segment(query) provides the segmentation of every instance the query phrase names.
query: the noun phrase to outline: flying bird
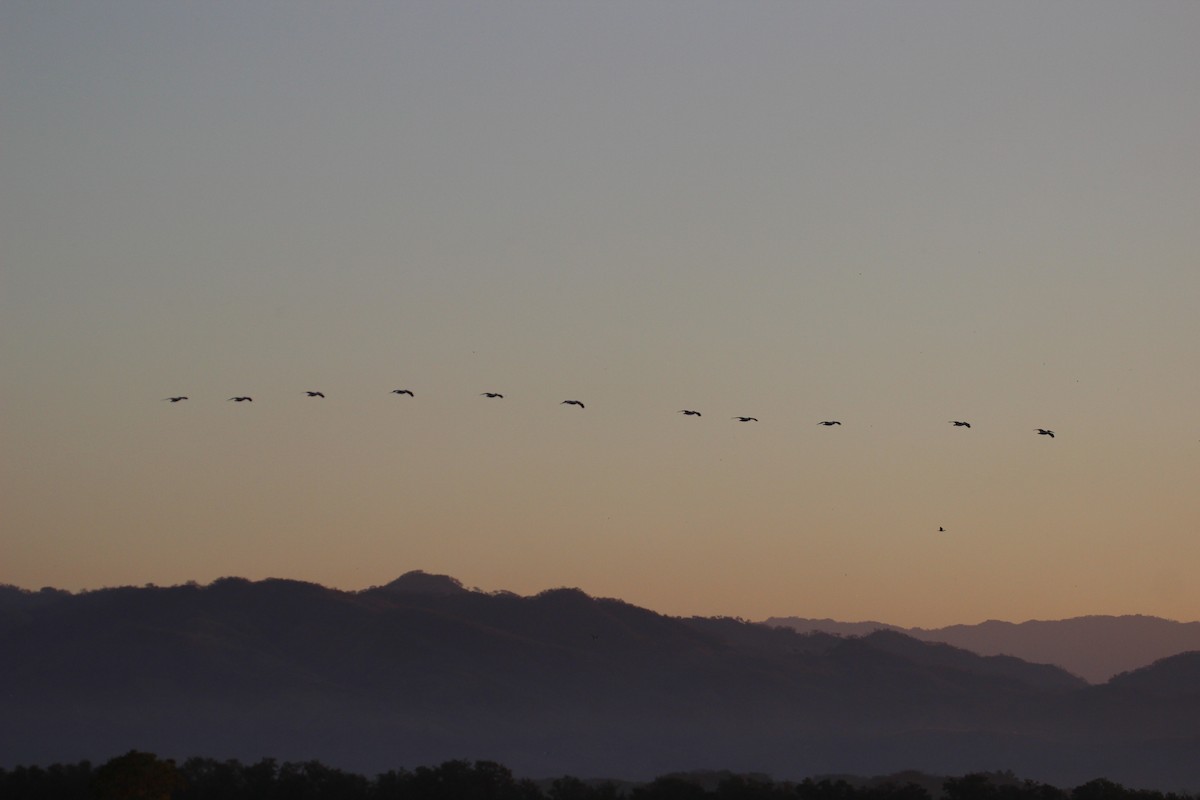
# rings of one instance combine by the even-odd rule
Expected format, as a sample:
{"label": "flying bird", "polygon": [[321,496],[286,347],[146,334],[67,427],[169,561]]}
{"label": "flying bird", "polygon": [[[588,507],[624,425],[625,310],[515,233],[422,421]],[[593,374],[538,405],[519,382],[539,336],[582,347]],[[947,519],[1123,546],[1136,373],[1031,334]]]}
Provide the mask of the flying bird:
{"label": "flying bird", "polygon": [[939,526],[938,531],[941,532],[945,532],[945,528],[941,526]]}
{"label": "flying bird", "polygon": [[586,406],[581,402],[577,400],[564,400],[559,404],[567,404],[576,405],[582,409]]}
{"label": "flying bird", "polygon": [[1040,435],[1046,435],[1054,439],[1055,433],[1051,430],[1038,428],[1036,432]]}
{"label": "flying bird", "polygon": [[693,410],[689,410],[685,409],[678,412],[686,415],[695,416],[702,416],[701,412]]}
{"label": "flying bird", "polygon": [[173,396],[163,399],[173,403],[177,403],[177,402],[190,399],[186,396]]}
{"label": "flying bird", "polygon": [[830,421],[822,421],[817,424],[825,426],[841,425],[842,423],[836,420]]}
{"label": "flying bird", "polygon": [[415,397],[414,393],[410,390],[406,389],[396,389],[389,392],[399,395],[407,395],[411,397]]}
{"label": "flying bird", "polygon": [[757,423],[758,419],[753,417],[740,416],[736,416],[731,419],[735,419],[741,422],[748,422],[753,421]]}
{"label": "flying bird", "polygon": [[500,393],[490,392],[485,392],[480,395],[490,398],[504,398],[504,395]]}
{"label": "flying bird", "polygon": [[322,392],[318,391],[306,391],[306,395],[309,397],[316,397],[325,398],[325,396]]}
{"label": "flying bird", "polygon": [[251,401],[252,403],[253,398],[248,396],[236,396],[227,399],[237,402],[242,402]]}
{"label": "flying bird", "polygon": [[962,427],[971,428],[971,424],[969,422],[961,421],[951,421],[951,424],[957,427]]}

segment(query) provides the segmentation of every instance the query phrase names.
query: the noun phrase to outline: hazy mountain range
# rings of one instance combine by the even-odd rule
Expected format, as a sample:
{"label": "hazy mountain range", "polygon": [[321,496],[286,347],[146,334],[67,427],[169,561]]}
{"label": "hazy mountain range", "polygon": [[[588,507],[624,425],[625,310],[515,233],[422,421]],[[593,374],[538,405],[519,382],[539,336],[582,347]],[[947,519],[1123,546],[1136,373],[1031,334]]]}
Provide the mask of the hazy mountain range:
{"label": "hazy mountain range", "polygon": [[763,622],[768,625],[788,627],[803,633],[816,631],[841,635],[863,636],[880,629],[900,632],[924,641],[945,643],[983,655],[1011,655],[1031,662],[1054,664],[1093,683],[1103,683],[1119,673],[1133,670],[1174,654],[1200,649],[1200,622],[1178,622],[1150,616],[1130,615],[1126,616],[1088,616],[1056,621],[1035,620],[1018,623],[990,620],[976,625],[956,625],[937,629],[905,628],[878,622],[843,622],[795,617],[772,617]]}
{"label": "hazy mountain range", "polygon": [[1200,653],[1179,654],[1095,686],[1061,668],[1003,656],[986,656],[883,629],[859,638],[797,631],[729,618],[676,618],[568,588],[528,596],[467,590],[451,578],[412,572],[385,586],[352,593],[294,581],[224,578],[206,586],[119,588],[78,593],[0,589],[0,752],[9,764],[102,760],[135,747],[173,757],[314,759],[368,774],[459,758],[494,759],[520,775],[646,778],[672,771],[709,768],[768,773],[782,780],[829,773],[884,774],[911,768],[944,775],[1000,769],[1063,786],[1103,776],[1135,787],[1200,788]]}

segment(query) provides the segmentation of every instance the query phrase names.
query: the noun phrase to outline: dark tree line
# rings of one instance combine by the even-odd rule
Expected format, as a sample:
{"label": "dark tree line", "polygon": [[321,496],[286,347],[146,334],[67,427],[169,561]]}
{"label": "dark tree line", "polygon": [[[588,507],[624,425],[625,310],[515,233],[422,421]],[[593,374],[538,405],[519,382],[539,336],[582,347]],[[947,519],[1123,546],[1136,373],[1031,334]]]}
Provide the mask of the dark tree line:
{"label": "dark tree line", "polygon": [[782,797],[797,800],[1200,800],[1200,796],[1134,789],[1100,778],[1068,790],[1028,780],[1021,782],[1009,773],[971,774],[941,781],[939,791],[931,792],[928,781],[877,780],[861,784],[839,779],[805,780],[799,783],[774,781],[765,777],[721,773],[663,776],[641,785],[621,785],[611,782],[587,782],[571,776],[540,782],[515,778],[507,767],[491,761],[449,761],[435,767],[393,770],[370,779],[313,761],[280,763],[271,758],[247,765],[235,760],[191,758],[181,763],[134,750],[94,768],[87,760],[77,764],[0,768],[0,798],[7,800],[617,800],[775,800]]}

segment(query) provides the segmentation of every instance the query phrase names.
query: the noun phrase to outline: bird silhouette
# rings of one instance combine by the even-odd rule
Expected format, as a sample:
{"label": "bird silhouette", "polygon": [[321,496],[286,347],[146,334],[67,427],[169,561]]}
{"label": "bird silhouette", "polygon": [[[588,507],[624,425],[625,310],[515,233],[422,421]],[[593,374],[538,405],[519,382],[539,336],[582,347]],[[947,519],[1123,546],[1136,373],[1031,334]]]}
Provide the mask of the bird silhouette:
{"label": "bird silhouette", "polygon": [[500,393],[490,392],[485,392],[480,395],[490,398],[504,398],[504,395]]}
{"label": "bird silhouette", "polygon": [[253,398],[248,396],[236,396],[227,399],[237,402],[245,402],[250,401],[252,402]]}
{"label": "bird silhouette", "polygon": [[325,398],[325,396],[322,392],[318,391],[306,391],[306,395],[309,397],[316,397]]}
{"label": "bird silhouette", "polygon": [[741,422],[748,422],[753,421],[757,422],[759,419],[752,417],[740,416],[736,416],[731,419],[735,419]]}
{"label": "bird silhouette", "polygon": [[945,532],[945,528],[940,526],[939,525],[938,531],[941,532]]}
{"label": "bird silhouette", "polygon": [[702,416],[701,412],[693,410],[689,410],[685,409],[678,412],[686,415],[695,416]]}
{"label": "bird silhouette", "polygon": [[1036,432],[1040,435],[1045,435],[1054,438],[1055,432],[1052,430],[1038,428]]}
{"label": "bird silhouette", "polygon": [[834,420],[830,421],[822,421],[818,423],[819,425],[828,426],[838,425],[842,425],[841,421]]}
{"label": "bird silhouette", "polygon": [[951,421],[951,424],[957,427],[962,427],[971,428],[971,424],[969,422],[961,421]]}
{"label": "bird silhouette", "polygon": [[164,400],[174,403],[190,399],[186,396],[171,396],[173,397],[164,398]]}
{"label": "bird silhouette", "polygon": [[410,390],[406,389],[396,389],[389,392],[399,395],[407,395],[411,397],[415,397],[414,393]]}
{"label": "bird silhouette", "polygon": [[577,400],[564,400],[559,404],[567,404],[576,405],[582,409],[586,406],[581,402]]}

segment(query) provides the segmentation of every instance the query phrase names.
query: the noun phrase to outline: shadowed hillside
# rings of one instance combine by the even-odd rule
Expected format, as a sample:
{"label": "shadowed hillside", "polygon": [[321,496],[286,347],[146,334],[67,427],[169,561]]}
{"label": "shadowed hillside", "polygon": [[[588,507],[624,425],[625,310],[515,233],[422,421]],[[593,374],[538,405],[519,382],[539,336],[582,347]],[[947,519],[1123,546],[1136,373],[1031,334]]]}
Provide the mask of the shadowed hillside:
{"label": "shadowed hillside", "polygon": [[99,760],[138,747],[177,757],[316,759],[363,772],[456,758],[493,759],[528,775],[572,774],[643,778],[669,771],[714,768],[796,777],[825,773],[879,774],[911,768],[953,773],[1004,767],[1063,784],[1104,775],[1136,785],[1200,785],[1200,765],[1172,753],[1200,745],[1200,697],[1186,691],[1194,665],[1163,662],[1106,687],[1092,687],[1058,668],[972,653],[886,631],[859,638],[801,633],[727,618],[674,618],[565,587],[530,596],[469,590],[450,577],[410,573],[388,585],[349,593],[298,581],[225,578],[206,586],[118,588],[76,594],[0,592],[0,682],[6,710],[0,718],[0,750],[13,762]]}

